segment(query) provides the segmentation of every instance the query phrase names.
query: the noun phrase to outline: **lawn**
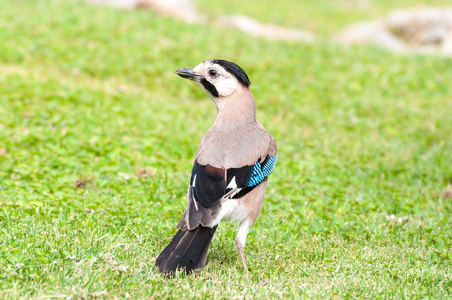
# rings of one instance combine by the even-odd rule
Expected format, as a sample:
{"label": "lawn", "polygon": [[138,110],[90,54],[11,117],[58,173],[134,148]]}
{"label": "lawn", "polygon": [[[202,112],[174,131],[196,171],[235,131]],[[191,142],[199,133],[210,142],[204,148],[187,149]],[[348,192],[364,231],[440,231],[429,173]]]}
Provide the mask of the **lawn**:
{"label": "lawn", "polygon": [[[47,0],[0,1],[0,298],[89,298],[213,298],[217,299],[280,298],[336,299],[351,298],[452,298],[452,71],[452,58],[430,55],[395,54],[371,47],[346,48],[325,42],[313,44],[278,42],[251,38],[237,31],[214,26],[190,25],[143,10],[127,11],[69,1]],[[250,272],[245,274],[234,240],[237,228],[231,224],[221,224],[213,240],[206,269],[191,275],[178,274],[173,278],[162,277],[154,266],[156,257],[169,242],[186,205],[185,193],[199,140],[215,119],[216,108],[198,87],[172,73],[180,67],[190,67],[212,57],[233,60],[247,71],[258,107],[258,118],[278,142],[278,163],[271,177],[262,213],[248,236],[246,251]],[[312,15],[310,31],[331,32],[335,27],[321,22],[326,17],[332,23],[331,7]],[[283,1],[280,9],[302,14],[305,6]],[[376,14],[394,7],[388,0],[380,2]],[[270,11],[253,0],[266,22]],[[325,1],[304,2],[309,12]],[[344,19],[338,17],[336,26],[343,26]],[[212,6],[212,14],[221,9]]]}

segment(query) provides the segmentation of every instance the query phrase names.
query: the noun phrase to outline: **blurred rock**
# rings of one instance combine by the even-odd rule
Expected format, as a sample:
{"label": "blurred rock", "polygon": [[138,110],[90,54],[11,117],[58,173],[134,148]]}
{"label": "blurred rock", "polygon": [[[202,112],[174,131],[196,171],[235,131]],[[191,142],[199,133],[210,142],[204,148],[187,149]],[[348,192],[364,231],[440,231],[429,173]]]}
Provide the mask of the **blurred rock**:
{"label": "blurred rock", "polygon": [[442,43],[441,48],[442,53],[448,55],[452,56],[452,32],[450,32],[444,39]]}
{"label": "blurred rock", "polygon": [[448,34],[448,29],[443,26],[433,26],[433,27],[426,29],[420,37],[420,39],[416,41],[414,41],[415,43],[423,45],[428,44],[432,44],[436,45],[442,43],[445,38]]}
{"label": "blurred rock", "polygon": [[137,6],[139,8],[150,8],[162,15],[169,16],[182,20],[188,23],[200,23],[204,22],[206,18],[200,14],[194,5],[191,0],[139,0]]}
{"label": "blurred rock", "polygon": [[452,37],[452,8],[418,7],[407,9],[394,11],[388,14],[386,18],[372,22],[362,23],[350,26],[335,36],[336,41],[343,44],[374,44],[394,51],[407,50],[423,53],[442,53],[452,55]]}
{"label": "blurred rock", "polygon": [[188,23],[197,23],[205,21],[205,17],[198,12],[196,8],[190,0],[87,0],[88,2],[96,4],[113,6],[115,7],[132,9],[137,8],[147,8],[151,9],[155,11],[161,15],[170,16],[184,21]]}
{"label": "blurred rock", "polygon": [[289,40],[296,41],[313,42],[315,38],[314,34],[310,33],[310,32],[298,29],[291,29],[272,24],[264,24],[257,21],[249,17],[242,15],[233,15],[219,18],[218,22],[221,26],[232,27],[236,28],[250,35],[258,37],[263,37],[268,39],[272,39]]}
{"label": "blurred rock", "polygon": [[401,40],[391,33],[384,28],[381,23],[377,22],[363,22],[351,26],[347,28],[338,34],[333,38],[336,42],[347,45],[362,44],[371,44],[389,49],[395,51],[401,51],[405,50],[405,45]]}
{"label": "blurred rock", "polygon": [[385,28],[393,32],[404,39],[409,44],[418,46],[419,45],[440,44],[452,29],[452,9],[448,9],[431,7],[418,7],[404,10],[397,10],[390,13],[384,21]]}
{"label": "blurred rock", "polygon": [[[196,7],[191,0],[87,0],[88,2],[98,4],[130,9],[137,8],[149,8],[161,15],[170,16],[184,21],[187,23],[204,23],[208,19],[203,15],[199,13]],[[288,40],[295,41],[313,42],[315,38],[314,34],[300,29],[291,29],[272,24],[264,24],[244,15],[232,15],[218,18],[218,22],[221,26],[232,27],[236,28],[250,35],[270,39]]]}
{"label": "blurred rock", "polygon": [[101,5],[105,5],[117,7],[122,8],[126,8],[131,9],[135,8],[140,0],[87,0],[88,2]]}

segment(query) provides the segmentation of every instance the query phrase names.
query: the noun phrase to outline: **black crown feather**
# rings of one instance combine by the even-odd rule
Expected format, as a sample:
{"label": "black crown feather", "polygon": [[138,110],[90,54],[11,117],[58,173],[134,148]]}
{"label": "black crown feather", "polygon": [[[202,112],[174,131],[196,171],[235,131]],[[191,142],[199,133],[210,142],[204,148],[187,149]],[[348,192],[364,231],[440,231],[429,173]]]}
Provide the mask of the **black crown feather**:
{"label": "black crown feather", "polygon": [[236,77],[243,85],[247,86],[247,87],[251,85],[251,83],[247,75],[243,69],[241,67],[234,63],[229,61],[223,60],[217,60],[213,59],[212,62],[221,66],[227,71]]}

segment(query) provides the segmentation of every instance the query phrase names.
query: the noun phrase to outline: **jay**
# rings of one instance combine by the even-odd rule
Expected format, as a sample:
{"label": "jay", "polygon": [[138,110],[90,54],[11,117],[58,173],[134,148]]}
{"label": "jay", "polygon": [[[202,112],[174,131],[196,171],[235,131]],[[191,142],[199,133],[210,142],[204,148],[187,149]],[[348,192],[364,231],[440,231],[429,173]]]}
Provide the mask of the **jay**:
{"label": "jay", "polygon": [[193,68],[178,69],[175,73],[183,78],[196,82],[213,100],[217,108],[217,116],[212,126],[202,138],[198,148],[192,171],[187,194],[187,208],[177,226],[179,230],[168,245],[157,258],[156,265],[163,274],[174,274],[177,270],[188,273],[205,267],[208,249],[218,225],[221,221],[230,221],[237,222],[239,226],[236,242],[244,268],[248,270],[244,252],[245,242],[250,228],[255,222],[262,208],[267,186],[267,178],[275,167],[277,156],[277,147],[274,139],[256,119],[256,104],[249,87],[251,83],[246,73],[237,64],[224,60],[208,60]]}

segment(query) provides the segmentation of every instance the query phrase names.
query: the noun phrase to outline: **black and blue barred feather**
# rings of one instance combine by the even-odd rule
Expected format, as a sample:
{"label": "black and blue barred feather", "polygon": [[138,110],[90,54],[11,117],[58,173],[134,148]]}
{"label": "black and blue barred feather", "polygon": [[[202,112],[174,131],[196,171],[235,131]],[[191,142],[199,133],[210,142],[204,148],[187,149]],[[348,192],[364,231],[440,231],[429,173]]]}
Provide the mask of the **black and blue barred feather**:
{"label": "black and blue barred feather", "polygon": [[250,187],[255,186],[260,183],[272,173],[275,167],[277,158],[277,155],[275,155],[271,157],[267,157],[267,158],[262,164],[258,161],[254,166],[252,175],[251,176],[250,180],[247,186]]}

